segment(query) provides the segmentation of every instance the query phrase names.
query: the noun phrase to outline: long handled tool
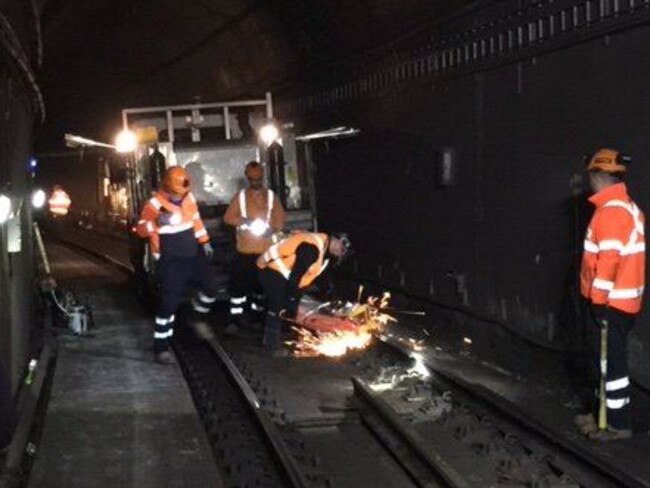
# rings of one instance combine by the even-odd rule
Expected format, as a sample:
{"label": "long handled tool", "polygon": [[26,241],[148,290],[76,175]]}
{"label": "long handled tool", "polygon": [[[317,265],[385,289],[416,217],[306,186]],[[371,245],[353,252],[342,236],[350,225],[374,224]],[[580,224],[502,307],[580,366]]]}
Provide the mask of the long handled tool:
{"label": "long handled tool", "polygon": [[607,353],[607,345],[608,323],[606,319],[600,320],[600,371],[599,394],[598,426],[599,430],[605,430],[607,427],[607,412],[606,383],[608,362]]}

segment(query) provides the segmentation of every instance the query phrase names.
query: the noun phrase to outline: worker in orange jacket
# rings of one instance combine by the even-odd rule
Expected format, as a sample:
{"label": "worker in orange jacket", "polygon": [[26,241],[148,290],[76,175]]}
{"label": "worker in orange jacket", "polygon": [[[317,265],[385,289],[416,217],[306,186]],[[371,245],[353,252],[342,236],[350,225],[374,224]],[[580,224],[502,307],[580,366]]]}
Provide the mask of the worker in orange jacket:
{"label": "worker in orange jacket", "polygon": [[157,263],[156,271],[161,283],[161,291],[155,319],[154,342],[154,361],[164,364],[172,364],[174,360],[169,348],[174,329],[175,314],[189,285],[194,285],[198,290],[198,296],[192,300],[194,311],[200,314],[209,313],[211,305],[216,301],[215,294],[208,291],[208,280],[205,272],[208,259],[212,257],[213,253],[208,234],[200,217],[196,201],[190,190],[190,181],[185,169],[174,165],[165,172],[161,190],[144,205],[137,227],[137,232],[141,237],[149,239],[150,250]]}
{"label": "worker in orange jacket", "polygon": [[345,257],[351,253],[351,242],[346,234],[330,235],[322,233],[301,232],[293,234],[266,250],[257,260],[260,278],[267,301],[268,310],[265,324],[264,345],[273,355],[284,355],[285,351],[279,349],[282,335],[282,322],[295,319],[302,291],[311,285],[320,277],[332,260],[336,265]]}
{"label": "worker in orange jacket", "polygon": [[259,315],[264,311],[264,302],[255,263],[260,254],[266,251],[272,243],[271,237],[273,233],[282,229],[285,221],[285,212],[279,199],[273,191],[263,186],[264,169],[259,162],[251,161],[246,165],[245,172],[249,187],[238,192],[232,200],[224,216],[224,223],[236,228],[236,247],[237,253],[232,263],[229,317],[227,332],[234,333],[247,312]]}
{"label": "worker in orange jacket", "polygon": [[[590,158],[587,168],[591,188],[595,194],[588,199],[595,207],[595,212],[589,224],[585,240],[580,276],[582,296],[588,301],[588,319],[594,331],[602,330],[606,343],[606,360],[601,362],[600,339],[594,341],[596,381],[596,391],[600,400],[595,402],[593,413],[576,416],[575,420],[583,432],[593,439],[603,441],[625,438],[632,436],[630,416],[630,384],[627,360],[627,337],[641,308],[645,279],[645,246],[644,215],[628,194],[624,179],[630,158],[612,149],[600,149]],[[604,402],[607,427],[599,429],[597,423],[600,402]],[[606,366],[606,374],[602,377],[600,370],[601,364]],[[602,379],[604,388],[600,389]]]}
{"label": "worker in orange jacket", "polygon": [[54,217],[63,217],[67,215],[71,204],[71,200],[68,194],[63,189],[60,185],[55,185],[52,192],[50,199],[48,201],[49,209]]}

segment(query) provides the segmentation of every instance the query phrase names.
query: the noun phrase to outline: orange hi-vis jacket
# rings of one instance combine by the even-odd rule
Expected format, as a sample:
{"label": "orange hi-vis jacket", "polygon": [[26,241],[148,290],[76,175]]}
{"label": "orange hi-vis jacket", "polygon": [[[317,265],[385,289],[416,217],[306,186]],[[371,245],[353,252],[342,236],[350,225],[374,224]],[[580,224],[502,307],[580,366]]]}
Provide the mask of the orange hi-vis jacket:
{"label": "orange hi-vis jacket", "polygon": [[307,271],[300,279],[298,286],[301,288],[306,288],[326,269],[328,262],[325,258],[327,248],[328,238],[327,234],[319,233],[315,233],[301,232],[290,236],[270,247],[258,258],[257,265],[259,269],[269,268],[280,273],[284,278],[288,280],[292,269],[296,260],[296,251],[299,246],[304,243],[310,244],[316,246],[318,250],[318,259],[309,267]]}
{"label": "orange hi-vis jacket", "polygon": [[[181,201],[180,205],[174,204],[164,192],[160,191],[153,197],[147,201],[141,213],[136,229],[139,236],[149,239],[151,253],[157,260],[161,255],[188,256],[195,255],[197,250],[197,242],[202,245],[210,240],[200,216],[195,198],[190,191]],[[158,220],[163,211],[171,214],[168,225],[159,226]]]}
{"label": "orange hi-vis jacket", "polygon": [[588,200],[595,205],[596,209],[588,228],[584,246],[581,270],[581,294],[592,303],[598,305],[605,305],[629,314],[635,314],[640,311],[645,282],[645,258],[644,215],[634,202],[629,197],[624,183],[619,183],[601,190]]}
{"label": "orange hi-vis jacket", "polygon": [[260,254],[267,250],[271,243],[271,233],[283,229],[285,219],[285,213],[279,200],[272,190],[266,189],[255,191],[248,188],[240,191],[235,195],[224,215],[224,222],[228,225],[235,227],[240,227],[245,219],[255,220],[260,219],[269,226],[269,231],[259,237],[245,229],[237,229],[237,241],[236,245],[237,251],[243,254]]}
{"label": "orange hi-vis jacket", "polygon": [[52,194],[48,202],[49,209],[51,213],[57,216],[64,216],[68,213],[71,201],[68,195],[65,191],[61,189],[56,189]]}

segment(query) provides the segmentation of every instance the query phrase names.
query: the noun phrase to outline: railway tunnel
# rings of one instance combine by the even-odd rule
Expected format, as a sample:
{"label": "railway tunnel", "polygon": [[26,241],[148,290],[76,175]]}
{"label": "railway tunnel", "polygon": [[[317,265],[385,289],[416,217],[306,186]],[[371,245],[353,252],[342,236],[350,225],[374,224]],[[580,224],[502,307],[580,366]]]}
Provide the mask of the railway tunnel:
{"label": "railway tunnel", "polygon": [[[3,131],[0,170],[0,388],[2,486],[441,486],[648,486],[650,377],[648,311],[642,282],[635,283],[634,310],[616,304],[614,277],[606,299],[582,296],[580,276],[594,231],[594,153],[604,147],[618,151],[613,183],[624,185],[640,210],[650,209],[645,141],[650,3],[638,0],[368,1],[153,1],[8,0],[0,6]],[[329,244],[343,235],[355,252],[321,272],[328,282],[305,292],[296,316],[281,320],[283,355],[270,355],[262,344],[269,315],[246,314],[234,333],[226,333],[240,304],[235,284],[243,227],[227,223],[229,206],[241,209],[250,160],[261,162],[263,185],[273,190],[286,215],[271,250],[298,235],[329,258]],[[210,314],[196,318],[189,285],[175,314],[171,366],[155,363],[151,342],[158,330],[165,278],[176,282],[189,264],[164,277],[152,243],[137,233],[144,209],[165,188],[164,171],[183,167],[206,237],[197,237],[203,259],[192,277],[208,280]],[[611,443],[589,438],[572,421],[591,407],[595,359],[619,362],[611,321],[625,319],[623,356],[630,373],[596,385],[595,432],[626,431]],[[620,241],[619,258],[644,255],[643,228],[619,208],[614,226],[632,225],[634,243]],[[622,404],[631,418],[631,429],[610,428],[601,404],[612,422],[612,405]],[[609,314],[609,345],[600,341],[594,311]],[[65,191],[70,201],[59,215],[52,208],[55,186]],[[611,259],[612,237],[596,248],[598,259]],[[133,136],[133,146],[123,150],[117,133]],[[35,205],[37,190],[44,190],[45,204]],[[624,380],[629,399],[615,395]],[[283,264],[267,263],[280,277]],[[203,255],[206,241],[215,255]]]}

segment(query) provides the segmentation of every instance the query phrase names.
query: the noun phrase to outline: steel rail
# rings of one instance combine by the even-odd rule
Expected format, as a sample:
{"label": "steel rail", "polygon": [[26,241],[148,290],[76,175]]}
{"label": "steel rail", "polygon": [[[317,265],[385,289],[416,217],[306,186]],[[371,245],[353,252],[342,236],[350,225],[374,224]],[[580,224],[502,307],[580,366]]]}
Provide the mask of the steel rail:
{"label": "steel rail", "polygon": [[[508,420],[518,425],[526,431],[534,433],[557,448],[561,449],[564,454],[581,463],[619,487],[624,488],[650,488],[649,482],[623,470],[609,462],[606,458],[595,454],[589,449],[555,431],[551,428],[525,414],[519,407],[486,388],[480,385],[471,384],[460,377],[449,372],[440,370],[432,361],[423,354],[421,359],[428,369],[446,382],[451,384],[461,390],[466,394],[482,403],[487,404]],[[378,337],[381,342],[402,354],[411,357],[412,349],[389,337]]]}
{"label": "steel rail", "polygon": [[[386,402],[377,396],[363,380],[355,376],[352,380],[355,394],[372,413],[380,419],[396,435],[408,452],[398,453],[388,445],[387,449],[393,453],[419,486],[426,487],[470,488],[472,486],[451,466],[444,460],[443,456],[430,446],[424,446],[417,433],[404,422],[390,407]],[[362,411],[361,415],[374,431],[372,420],[368,419],[367,414]]]}
{"label": "steel rail", "polygon": [[242,374],[223,348],[212,334],[207,334],[196,324],[192,324],[196,334],[207,343],[228,373],[244,398],[257,423],[263,432],[265,439],[272,449],[274,455],[282,467],[283,471],[292,487],[299,488],[305,488],[310,485],[289,449],[277,427],[263,408],[257,396]]}

